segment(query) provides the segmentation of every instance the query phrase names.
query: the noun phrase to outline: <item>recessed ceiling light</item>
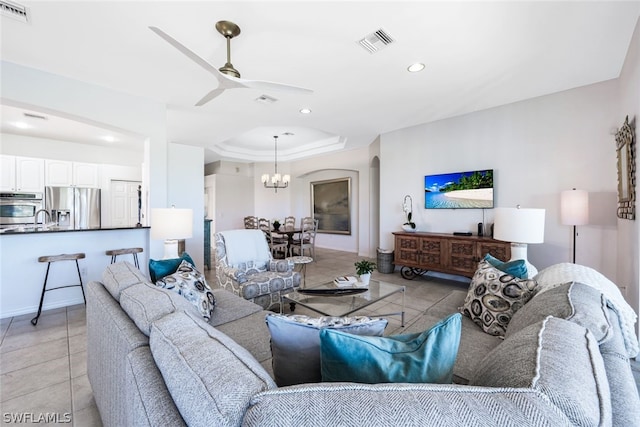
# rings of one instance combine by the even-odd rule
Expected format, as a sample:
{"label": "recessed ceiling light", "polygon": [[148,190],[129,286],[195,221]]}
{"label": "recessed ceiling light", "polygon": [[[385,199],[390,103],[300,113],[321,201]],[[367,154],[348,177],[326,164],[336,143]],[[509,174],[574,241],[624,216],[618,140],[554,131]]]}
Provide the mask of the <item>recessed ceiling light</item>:
{"label": "recessed ceiling light", "polygon": [[414,63],[407,68],[408,71],[413,73],[421,71],[425,68],[425,64],[421,63]]}
{"label": "recessed ceiling light", "polygon": [[307,108],[302,108],[300,111],[300,113],[305,114],[309,114],[313,111],[311,109]]}
{"label": "recessed ceiling light", "polygon": [[113,137],[115,136],[107,135],[109,136],[104,136],[101,138],[105,141],[112,143],[117,141],[117,138]]}
{"label": "recessed ceiling light", "polygon": [[32,127],[32,126],[25,122],[13,122],[12,125],[20,129],[28,129]]}

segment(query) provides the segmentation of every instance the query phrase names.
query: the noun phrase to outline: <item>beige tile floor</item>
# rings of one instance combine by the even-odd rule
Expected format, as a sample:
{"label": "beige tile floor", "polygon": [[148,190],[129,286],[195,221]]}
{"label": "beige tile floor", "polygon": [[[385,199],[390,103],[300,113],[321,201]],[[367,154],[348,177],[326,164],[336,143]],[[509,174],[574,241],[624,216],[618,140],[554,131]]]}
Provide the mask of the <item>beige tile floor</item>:
{"label": "beige tile floor", "polygon": [[[84,304],[43,312],[36,328],[30,324],[31,314],[0,320],[0,425],[10,424],[6,414],[25,417],[57,416],[59,423],[36,423],[45,425],[102,426],[86,373],[86,321]],[[374,271],[372,278],[406,286],[405,306],[407,326],[416,320],[418,314],[437,301],[453,289],[466,289],[469,282],[432,277],[422,277],[411,281],[403,280],[399,273],[383,274]],[[307,265],[306,279],[307,285],[328,281],[337,275],[354,273],[353,263],[359,258],[354,253],[316,249],[316,262]],[[382,301],[365,309],[362,314],[370,315],[399,311],[401,300],[399,295]],[[388,317],[390,322],[386,334],[402,333],[399,317]],[[633,365],[636,382],[640,384],[640,366],[637,362]],[[207,271],[206,275],[209,282],[214,285],[213,271]],[[299,306],[295,313],[310,314]],[[11,424],[28,425],[30,423],[16,423]]]}

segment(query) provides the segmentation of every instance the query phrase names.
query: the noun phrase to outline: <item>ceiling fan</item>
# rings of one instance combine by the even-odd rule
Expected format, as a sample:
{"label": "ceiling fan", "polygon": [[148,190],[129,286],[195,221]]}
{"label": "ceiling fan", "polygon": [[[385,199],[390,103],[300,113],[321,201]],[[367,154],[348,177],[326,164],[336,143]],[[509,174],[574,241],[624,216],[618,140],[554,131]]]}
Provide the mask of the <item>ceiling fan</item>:
{"label": "ceiling fan", "polygon": [[235,24],[229,21],[218,21],[215,26],[217,31],[226,38],[227,46],[227,61],[224,66],[218,69],[160,29],[156,27],[150,26],[151,30],[192,60],[211,73],[215,76],[219,83],[218,87],[211,91],[194,105],[201,106],[212,100],[222,94],[226,89],[249,88],[267,90],[287,91],[301,93],[312,93],[312,90],[300,87],[279,83],[266,81],[242,79],[238,70],[235,69],[231,63],[230,46],[231,39],[238,36],[241,32],[239,27]]}

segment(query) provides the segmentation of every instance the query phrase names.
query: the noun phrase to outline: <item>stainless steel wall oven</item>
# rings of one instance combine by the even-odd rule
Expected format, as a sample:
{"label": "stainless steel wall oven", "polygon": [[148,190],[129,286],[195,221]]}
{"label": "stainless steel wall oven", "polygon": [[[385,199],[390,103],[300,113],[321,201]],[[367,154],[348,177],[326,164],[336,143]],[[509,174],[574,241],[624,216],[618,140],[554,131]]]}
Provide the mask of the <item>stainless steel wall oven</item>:
{"label": "stainless steel wall oven", "polygon": [[43,199],[43,193],[11,192],[2,192],[0,195],[0,227],[5,226],[19,224],[34,224],[38,211],[44,208]]}

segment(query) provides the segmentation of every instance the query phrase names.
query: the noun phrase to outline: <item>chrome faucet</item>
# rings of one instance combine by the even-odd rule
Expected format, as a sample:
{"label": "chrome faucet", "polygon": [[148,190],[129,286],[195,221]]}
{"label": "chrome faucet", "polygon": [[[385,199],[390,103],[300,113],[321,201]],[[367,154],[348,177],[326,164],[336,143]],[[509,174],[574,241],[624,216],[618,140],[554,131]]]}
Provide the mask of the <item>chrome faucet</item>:
{"label": "chrome faucet", "polygon": [[[38,216],[41,212],[45,213],[48,218],[49,222],[51,221],[51,214],[45,209],[41,209],[37,211],[36,212],[34,218],[34,225],[37,226],[38,222],[37,223],[38,217]],[[44,222],[43,220],[43,226],[47,225],[46,224],[45,220]]]}

